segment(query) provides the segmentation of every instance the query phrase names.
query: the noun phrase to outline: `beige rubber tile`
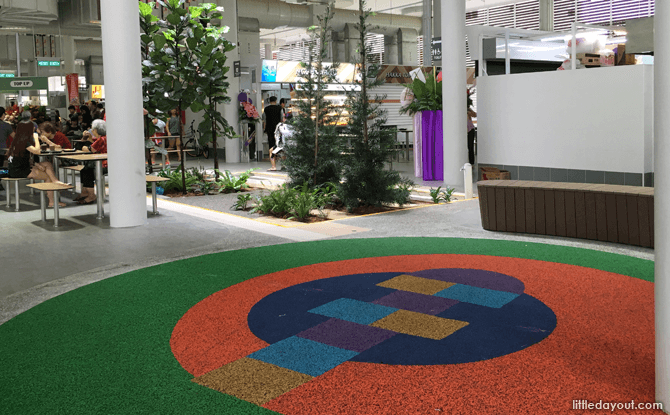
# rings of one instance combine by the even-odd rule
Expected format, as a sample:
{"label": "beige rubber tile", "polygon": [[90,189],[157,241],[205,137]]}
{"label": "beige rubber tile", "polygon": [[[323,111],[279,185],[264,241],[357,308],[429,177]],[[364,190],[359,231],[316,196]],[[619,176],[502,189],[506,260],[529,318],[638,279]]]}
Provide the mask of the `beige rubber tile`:
{"label": "beige rubber tile", "polygon": [[311,380],[311,376],[300,373],[250,358],[242,358],[194,379],[194,382],[209,388],[255,404],[260,406],[281,395]]}
{"label": "beige rubber tile", "polygon": [[455,284],[453,283],[417,277],[403,274],[386,281],[376,284],[382,287],[428,295],[431,295],[448,288]]}
{"label": "beige rubber tile", "polygon": [[469,324],[468,322],[443,318],[410,311],[404,310],[399,310],[372,324],[371,326],[380,328],[395,332],[437,340],[443,339]]}

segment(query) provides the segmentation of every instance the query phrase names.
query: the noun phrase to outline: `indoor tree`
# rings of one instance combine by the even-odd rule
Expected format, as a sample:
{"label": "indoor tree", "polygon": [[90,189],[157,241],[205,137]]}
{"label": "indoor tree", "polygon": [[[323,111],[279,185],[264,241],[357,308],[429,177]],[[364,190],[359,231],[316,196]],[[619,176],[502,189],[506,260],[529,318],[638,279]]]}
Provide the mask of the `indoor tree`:
{"label": "indoor tree", "polygon": [[[209,97],[204,94],[204,84],[208,76],[226,75],[223,68],[214,68],[215,64],[222,63],[219,55],[214,46],[223,46],[224,51],[228,47],[222,40],[214,40],[225,28],[211,28],[213,22],[222,18],[223,9],[213,4],[208,3],[186,8],[187,0],[157,0],[158,4],[166,9],[168,14],[164,20],[152,20],[147,23],[157,25],[159,29],[148,31],[154,46],[143,63],[149,73],[143,79],[143,84],[152,92],[158,109],[165,113],[176,107],[180,115],[182,110],[190,108],[198,111],[209,107],[210,102],[215,107],[218,101],[225,102],[225,91],[227,87],[225,79],[217,80],[217,89],[209,90]],[[206,130],[217,129],[212,127],[211,119],[221,124],[224,135],[232,134],[227,124],[221,123],[222,117],[213,111],[206,114],[206,120],[199,125]],[[183,147],[180,148],[183,193],[187,192],[185,173]],[[207,50],[212,45],[212,55],[204,56],[202,52]],[[183,126],[180,122],[180,141],[183,142]],[[211,134],[205,136],[207,142],[213,138]],[[219,61],[212,61],[215,54]]]}
{"label": "indoor tree", "polygon": [[321,25],[308,28],[311,36],[309,59],[302,63],[301,82],[296,92],[298,110],[292,122],[294,133],[291,140],[286,143],[286,159],[284,163],[293,186],[307,183],[311,188],[331,182],[339,182],[341,171],[341,163],[343,147],[341,139],[336,130],[336,124],[340,116],[338,109],[326,98],[327,84],[336,83],[338,65],[323,63],[327,59],[331,33],[330,22],[333,16],[332,8],[328,6],[324,15],[317,17]]}
{"label": "indoor tree", "polygon": [[[214,167],[216,180],[219,176],[219,170],[217,146],[217,137],[219,130],[224,137],[231,138],[236,136],[234,130],[218,110],[219,105],[230,103],[231,99],[227,94],[230,85],[227,77],[230,67],[225,65],[227,60],[226,53],[231,51],[236,47],[223,36],[230,30],[227,26],[202,25],[202,29],[197,28],[189,33],[186,41],[194,54],[194,62],[197,66],[197,75],[194,81],[198,94],[191,108],[195,113],[204,110],[204,120],[197,126],[202,134],[202,140],[200,144],[205,145],[211,140],[214,150]],[[208,22],[222,18],[223,8],[209,3],[192,9],[193,16],[197,16],[201,23]]]}
{"label": "indoor tree", "polygon": [[377,77],[381,66],[367,61],[371,53],[371,47],[364,42],[372,27],[366,22],[373,12],[365,9],[365,0],[361,0],[359,5],[360,21],[355,25],[359,32],[359,58],[357,64],[358,73],[355,83],[360,86],[360,91],[350,91],[346,104],[350,115],[346,133],[351,137],[352,151],[345,159],[344,166],[343,181],[338,187],[338,196],[350,211],[359,206],[380,206],[393,203],[404,204],[409,198],[409,182],[404,181],[397,171],[385,170],[385,164],[395,149],[396,131],[383,128],[387,120],[386,113],[381,108],[382,96],[370,96],[370,91],[384,82]]}

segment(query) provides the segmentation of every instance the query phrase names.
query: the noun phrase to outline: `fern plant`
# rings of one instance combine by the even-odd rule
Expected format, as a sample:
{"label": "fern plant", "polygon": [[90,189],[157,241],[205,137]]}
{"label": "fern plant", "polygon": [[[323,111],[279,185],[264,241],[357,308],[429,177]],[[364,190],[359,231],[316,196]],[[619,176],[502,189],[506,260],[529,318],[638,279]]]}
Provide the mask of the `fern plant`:
{"label": "fern plant", "polygon": [[218,176],[216,182],[219,187],[219,193],[224,193],[239,192],[245,190],[249,188],[247,182],[252,172],[259,169],[255,168],[254,169],[250,169],[236,177],[228,170],[223,171],[215,170]]}
{"label": "fern plant", "polygon": [[247,209],[248,204],[251,200],[253,195],[249,194],[241,194],[237,195],[237,200],[230,209],[237,210],[241,210],[246,211]]}

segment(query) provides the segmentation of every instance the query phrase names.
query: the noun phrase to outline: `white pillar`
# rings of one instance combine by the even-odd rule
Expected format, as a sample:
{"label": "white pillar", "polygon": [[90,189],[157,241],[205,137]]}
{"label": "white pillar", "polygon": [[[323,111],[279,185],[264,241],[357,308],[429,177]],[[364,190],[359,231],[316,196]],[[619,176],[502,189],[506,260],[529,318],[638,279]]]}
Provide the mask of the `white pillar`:
{"label": "white pillar", "polygon": [[71,74],[75,72],[76,47],[74,38],[71,36],[62,36],[61,39],[63,52],[62,53],[64,63],[63,68],[65,74]]}
{"label": "white pillar", "polygon": [[[238,112],[239,104],[237,98],[240,91],[240,78],[235,78],[233,68],[234,62],[240,60],[240,48],[236,47],[233,51],[227,53],[227,64],[231,69],[228,73],[228,80],[230,85],[228,90],[228,94],[231,98],[231,103],[225,105],[223,112],[223,116],[233,128],[238,135],[240,132],[238,119],[240,118]],[[227,40],[237,46],[238,42],[237,5],[237,0],[218,0],[218,5],[224,8],[223,18],[220,25],[229,26],[229,31],[225,36]],[[225,146],[226,154],[225,163],[240,163],[240,138],[230,139],[220,139],[226,142],[218,144]]]}
{"label": "white pillar", "polygon": [[143,127],[139,12],[137,0],[101,0],[101,6],[104,70],[106,102],[109,172],[110,204],[110,221],[113,228],[131,227],[147,224],[147,219]]}
{"label": "white pillar", "polygon": [[441,18],[442,50],[449,55],[449,59],[443,59],[443,75],[442,79],[443,91],[443,127],[444,179],[445,183],[461,188],[463,177],[459,170],[468,161],[467,140],[467,116],[466,112],[467,102],[465,35],[465,1],[443,1],[441,5]]}
{"label": "white pillar", "polygon": [[670,214],[670,181],[667,176],[670,172],[670,139],[670,4],[666,1],[660,1],[656,3],[654,45],[655,43],[654,85],[655,171],[654,175],[655,193],[654,217],[655,233],[655,310],[656,400],[662,403],[666,412],[670,410],[670,244]]}

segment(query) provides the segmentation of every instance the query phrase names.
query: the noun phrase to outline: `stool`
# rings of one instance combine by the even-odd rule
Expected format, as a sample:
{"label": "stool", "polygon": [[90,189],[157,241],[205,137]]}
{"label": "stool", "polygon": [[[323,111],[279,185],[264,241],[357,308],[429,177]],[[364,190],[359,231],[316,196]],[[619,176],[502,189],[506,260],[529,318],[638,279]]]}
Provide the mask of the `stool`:
{"label": "stool", "polygon": [[[34,179],[22,178],[2,178],[1,181],[6,182],[5,191],[6,189],[6,205],[9,209],[11,202],[11,194],[10,183],[14,183],[15,201],[15,211],[20,211],[19,186],[19,181],[29,180],[32,185],[34,183]],[[31,187],[31,195],[33,191]]]}
{"label": "stool", "polygon": [[151,175],[146,175],[146,181],[150,183],[151,183],[152,189],[153,215],[158,215],[157,206],[156,183],[168,181],[170,180],[167,178],[160,177]]}
{"label": "stool", "polygon": [[54,191],[54,227],[59,227],[59,192],[63,190],[73,189],[73,186],[67,184],[55,183],[38,183],[36,184],[30,184],[27,186],[40,191],[40,202],[41,208],[42,222],[46,222],[46,212],[47,200],[45,192],[48,191]]}
{"label": "stool", "polygon": [[72,181],[71,182],[72,186],[75,186],[76,183],[75,178],[75,174],[81,171],[85,166],[83,165],[77,165],[73,166],[65,166],[61,168],[64,170],[65,177],[63,178],[67,179],[68,172],[72,173],[71,174]]}

